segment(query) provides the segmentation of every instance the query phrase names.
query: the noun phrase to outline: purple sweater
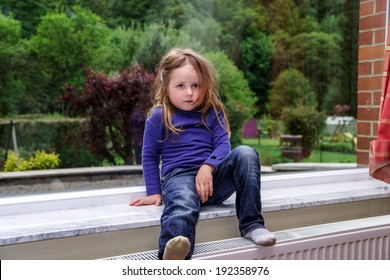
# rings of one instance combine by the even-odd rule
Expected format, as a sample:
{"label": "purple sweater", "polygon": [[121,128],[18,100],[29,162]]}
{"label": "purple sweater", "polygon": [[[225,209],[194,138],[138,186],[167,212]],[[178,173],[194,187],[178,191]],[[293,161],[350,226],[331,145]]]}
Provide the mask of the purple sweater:
{"label": "purple sweater", "polygon": [[[231,150],[230,140],[226,131],[221,126],[215,114],[210,110],[207,112],[208,116],[206,122],[207,126],[206,128],[202,122],[200,113],[195,110],[189,112],[180,110],[176,110],[172,118],[173,125],[184,130],[183,132],[179,132],[179,137],[171,134],[164,142],[165,136],[165,129],[163,128],[162,111],[161,107],[156,107],[146,121],[143,141],[142,160],[143,169],[147,193],[147,195],[157,194],[161,193],[160,178],[160,171],[159,166],[161,160],[161,176],[164,176],[176,168],[186,168],[199,167],[203,164],[211,164],[217,169],[220,163]],[[221,113],[219,111],[219,118],[224,126],[226,126]]]}

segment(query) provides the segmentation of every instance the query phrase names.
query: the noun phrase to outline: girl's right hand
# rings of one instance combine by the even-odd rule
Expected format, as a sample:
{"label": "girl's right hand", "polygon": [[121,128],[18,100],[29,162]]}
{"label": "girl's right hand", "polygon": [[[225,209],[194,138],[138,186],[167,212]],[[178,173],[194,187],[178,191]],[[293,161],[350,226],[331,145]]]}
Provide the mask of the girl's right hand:
{"label": "girl's right hand", "polygon": [[148,196],[141,198],[139,198],[134,200],[129,203],[130,206],[138,206],[149,205],[153,205],[160,206],[162,202],[161,194],[155,194],[153,195]]}

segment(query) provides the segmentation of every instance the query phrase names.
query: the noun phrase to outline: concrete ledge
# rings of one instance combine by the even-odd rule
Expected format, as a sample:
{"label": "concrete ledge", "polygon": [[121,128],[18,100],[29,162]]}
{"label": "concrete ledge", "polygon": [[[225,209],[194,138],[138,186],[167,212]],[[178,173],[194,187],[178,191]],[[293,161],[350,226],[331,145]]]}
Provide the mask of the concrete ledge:
{"label": "concrete ledge", "polygon": [[123,166],[101,167],[59,169],[47,170],[41,170],[17,172],[0,172],[0,196],[26,194],[32,194],[50,192],[107,188],[122,186],[137,185],[144,184],[142,167],[138,165],[132,166]]}
{"label": "concrete ledge", "polygon": [[[144,184],[142,165],[129,165],[127,166],[93,167],[85,168],[76,168],[28,171],[18,172],[0,172],[0,196],[43,193],[64,191],[98,189],[111,188],[125,186],[135,186]],[[262,166],[261,170],[262,174],[274,172],[271,167],[266,166]]]}
{"label": "concrete ledge", "polygon": [[332,170],[349,169],[353,169],[357,168],[357,164],[355,163],[307,163],[300,162],[296,163],[290,163],[276,164],[272,165],[271,169],[277,172],[290,171],[301,171],[318,170],[316,171],[325,170]]}
{"label": "concrete ledge", "polygon": [[142,167],[139,165],[124,165],[120,166],[98,167],[72,168],[61,169],[39,170],[28,171],[10,172],[0,172],[0,181],[22,179],[38,178],[47,177],[69,177],[80,175],[94,175],[111,174],[115,174],[142,173]]}

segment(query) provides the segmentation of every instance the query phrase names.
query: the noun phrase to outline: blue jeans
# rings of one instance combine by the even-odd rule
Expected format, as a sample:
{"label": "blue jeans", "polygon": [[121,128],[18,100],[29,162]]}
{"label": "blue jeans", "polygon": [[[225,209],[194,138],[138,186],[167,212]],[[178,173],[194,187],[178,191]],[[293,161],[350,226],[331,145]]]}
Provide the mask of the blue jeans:
{"label": "blue jeans", "polygon": [[164,209],[161,218],[161,231],[159,243],[159,258],[162,259],[166,243],[171,239],[180,235],[187,237],[191,244],[191,250],[185,259],[190,259],[193,253],[195,242],[195,229],[198,221],[200,209],[202,205],[213,205],[221,203],[231,196],[236,191],[236,209],[241,236],[245,236],[249,232],[255,229],[264,227],[264,219],[261,213],[260,176],[260,166],[259,157],[255,149],[245,146],[241,146],[232,150],[224,159],[214,174],[213,184],[214,188],[212,197],[210,197],[206,203],[202,204],[195,188],[195,178],[199,168],[184,169],[180,168],[175,169],[162,179],[162,196],[164,205]]}

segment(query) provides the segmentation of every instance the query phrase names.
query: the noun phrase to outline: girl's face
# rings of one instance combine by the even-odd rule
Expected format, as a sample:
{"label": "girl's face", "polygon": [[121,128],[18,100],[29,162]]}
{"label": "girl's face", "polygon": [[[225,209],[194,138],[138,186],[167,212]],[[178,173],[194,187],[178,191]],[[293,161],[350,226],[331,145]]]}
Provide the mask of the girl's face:
{"label": "girl's face", "polygon": [[188,63],[183,66],[175,69],[170,73],[170,77],[168,87],[168,95],[171,103],[177,108],[184,111],[190,111],[195,109],[200,104],[201,92],[201,87],[197,73],[195,69],[191,64]]}

